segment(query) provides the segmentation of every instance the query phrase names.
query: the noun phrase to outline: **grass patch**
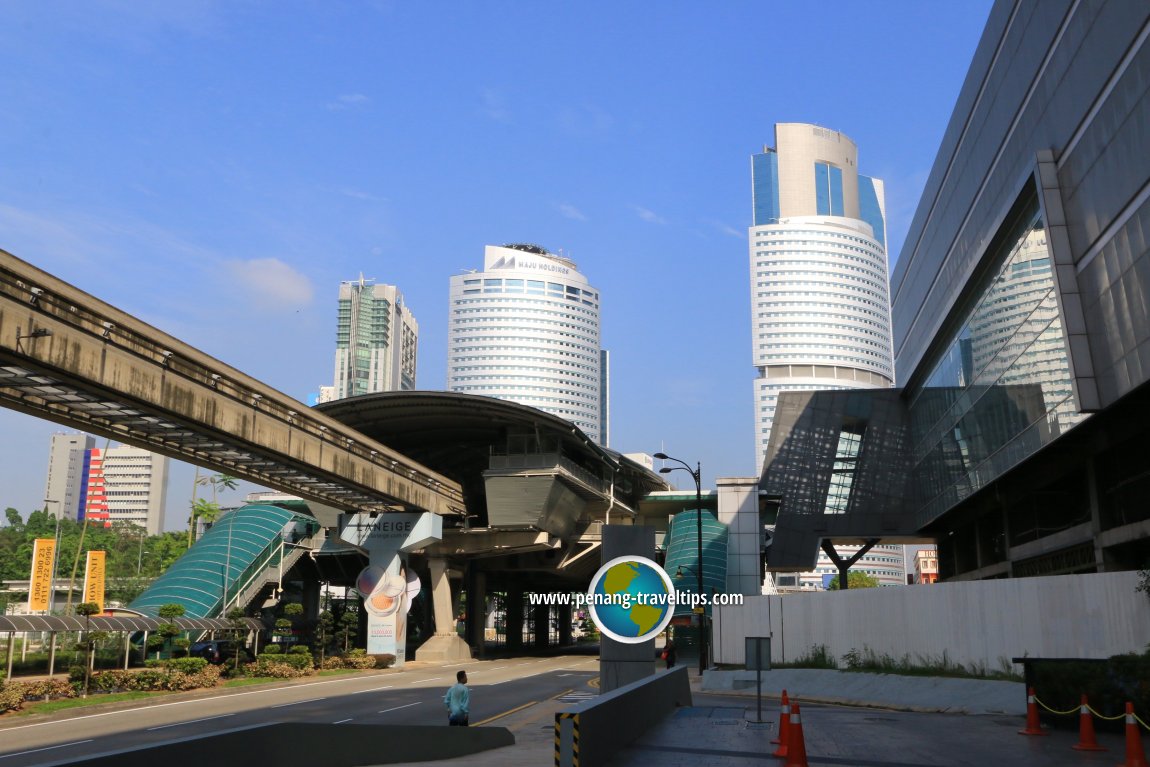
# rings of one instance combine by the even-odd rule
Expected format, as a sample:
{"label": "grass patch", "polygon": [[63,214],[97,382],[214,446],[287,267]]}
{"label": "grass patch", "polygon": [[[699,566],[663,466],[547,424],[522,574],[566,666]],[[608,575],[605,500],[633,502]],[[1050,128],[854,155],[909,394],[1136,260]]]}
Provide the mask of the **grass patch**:
{"label": "grass patch", "polygon": [[87,698],[74,698],[32,702],[26,702],[20,710],[14,713],[18,716],[24,716],[32,714],[46,714],[58,711],[101,704],[144,699],[172,694],[168,692],[140,691],[92,695]]}
{"label": "grass patch", "polygon": [[328,669],[316,672],[318,676],[333,676],[359,673],[360,669]]}

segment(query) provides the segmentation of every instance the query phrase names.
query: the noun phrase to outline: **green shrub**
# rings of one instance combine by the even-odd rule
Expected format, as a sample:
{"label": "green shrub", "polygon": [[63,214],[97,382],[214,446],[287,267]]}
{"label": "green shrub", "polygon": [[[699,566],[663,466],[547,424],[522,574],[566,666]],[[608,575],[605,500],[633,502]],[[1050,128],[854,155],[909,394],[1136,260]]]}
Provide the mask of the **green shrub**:
{"label": "green shrub", "polygon": [[374,656],[376,663],[375,668],[384,669],[391,667],[395,663],[396,657],[391,654],[378,654]]}
{"label": "green shrub", "polygon": [[306,645],[294,645],[289,649],[288,654],[297,654],[310,655],[310,648]]}
{"label": "green shrub", "polygon": [[245,670],[246,675],[256,677],[287,678],[298,678],[311,674],[310,659],[304,658],[308,663],[306,668],[296,665],[291,665],[290,661],[303,656],[285,656],[273,658],[267,658],[262,656],[253,663],[246,665]]}
{"label": "green shrub", "polygon": [[278,655],[282,653],[282,647],[278,644],[269,644],[263,648],[262,654],[271,655]]}
{"label": "green shrub", "polygon": [[343,657],[343,667],[363,670],[376,668],[376,658],[373,656],[368,656],[365,650],[359,649],[351,651]]}

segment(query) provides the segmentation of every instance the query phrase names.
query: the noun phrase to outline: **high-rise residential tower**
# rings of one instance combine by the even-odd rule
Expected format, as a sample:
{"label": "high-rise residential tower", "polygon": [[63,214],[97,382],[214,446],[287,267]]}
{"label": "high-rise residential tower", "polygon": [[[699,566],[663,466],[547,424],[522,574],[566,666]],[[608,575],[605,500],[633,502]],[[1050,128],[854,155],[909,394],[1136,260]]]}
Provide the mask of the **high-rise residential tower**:
{"label": "high-rise residential tower", "polygon": [[361,276],[359,280],[341,282],[340,289],[334,382],[332,387],[321,387],[319,402],[377,392],[415,389],[416,382],[418,324],[395,286],[375,283]]}
{"label": "high-rise residential tower", "polygon": [[451,276],[448,342],[448,390],[510,400],[560,416],[573,423],[597,443],[606,444],[607,383],[600,340],[599,293],[578,270],[576,263],[535,245],[486,246],[484,271]]}
{"label": "high-rise residential tower", "polygon": [[892,387],[893,368],[883,183],[857,173],[857,145],[842,133],[807,124],[785,123],[775,125],[776,145],[752,156],[753,224],[749,231],[752,302],[753,357],[755,366],[756,472],[763,469],[777,397],[780,391]]}

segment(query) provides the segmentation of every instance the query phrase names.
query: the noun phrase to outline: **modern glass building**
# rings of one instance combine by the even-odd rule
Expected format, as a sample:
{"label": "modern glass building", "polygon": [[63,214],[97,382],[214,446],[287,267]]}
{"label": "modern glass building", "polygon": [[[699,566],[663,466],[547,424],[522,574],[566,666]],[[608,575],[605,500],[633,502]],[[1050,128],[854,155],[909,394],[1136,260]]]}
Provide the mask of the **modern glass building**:
{"label": "modern glass building", "polygon": [[749,233],[752,298],[753,359],[755,367],[756,467],[763,466],[778,396],[783,391],[890,387],[894,381],[890,320],[882,181],[857,174],[857,146],[843,134],[809,124],[776,124],[776,146],[752,157],[753,223]]}
{"label": "modern glass building", "polygon": [[[989,18],[891,279],[893,344],[899,391],[785,393],[779,399],[761,487],[780,504],[769,568],[790,572],[808,568],[826,538],[937,541],[939,580],[980,579],[1141,569],[1150,558],[1150,369],[1150,152],[1150,5],[1143,3],[1084,4],[1068,0],[997,0]],[[858,444],[844,456],[843,436]]]}
{"label": "modern glass building", "polygon": [[372,393],[415,389],[419,325],[404,303],[402,295],[396,286],[375,283],[361,276],[359,280],[342,282],[339,289],[337,341],[333,387],[321,387],[320,402]]}
{"label": "modern glass building", "polygon": [[607,383],[600,341],[600,314],[599,293],[578,270],[575,262],[534,245],[486,246],[484,270],[451,277],[448,340],[447,390],[498,398],[531,406],[570,421],[597,443],[606,447]]}

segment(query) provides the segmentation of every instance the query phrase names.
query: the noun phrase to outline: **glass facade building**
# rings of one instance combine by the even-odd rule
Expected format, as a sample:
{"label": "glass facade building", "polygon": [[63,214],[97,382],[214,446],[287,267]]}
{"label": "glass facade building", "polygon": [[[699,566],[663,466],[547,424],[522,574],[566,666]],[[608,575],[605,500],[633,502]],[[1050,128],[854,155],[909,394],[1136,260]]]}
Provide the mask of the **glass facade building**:
{"label": "glass facade building", "polygon": [[534,407],[569,420],[596,443],[605,445],[607,407],[605,400],[607,389],[600,338],[600,294],[578,270],[574,262],[533,245],[487,246],[484,270],[451,277],[448,340],[448,390],[509,400]]}
{"label": "glass facade building", "polygon": [[375,283],[362,277],[358,280],[340,283],[334,383],[332,388],[322,387],[320,402],[372,393],[415,389],[418,340],[418,324],[395,286]]}
{"label": "glass facade building", "polygon": [[[1085,5],[1067,0],[998,0],[993,7],[891,279],[893,352],[900,389],[844,392],[787,392],[779,396],[761,487],[780,504],[768,568],[798,572],[814,562],[821,540],[852,538],[937,543],[938,576],[941,581],[1137,570],[1150,560],[1150,452],[1150,187],[1150,89],[1150,6],[1138,3]],[[859,215],[874,204],[859,186]]]}

